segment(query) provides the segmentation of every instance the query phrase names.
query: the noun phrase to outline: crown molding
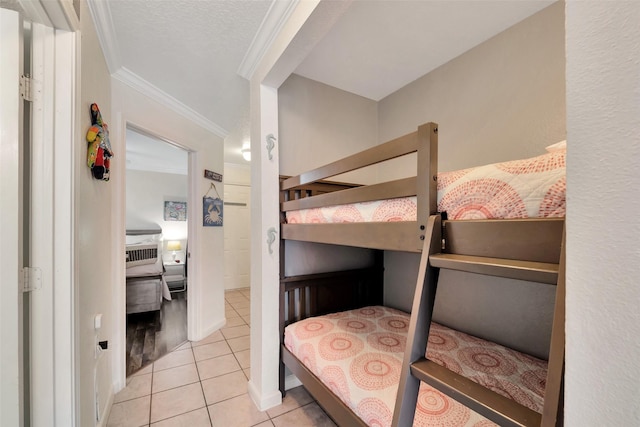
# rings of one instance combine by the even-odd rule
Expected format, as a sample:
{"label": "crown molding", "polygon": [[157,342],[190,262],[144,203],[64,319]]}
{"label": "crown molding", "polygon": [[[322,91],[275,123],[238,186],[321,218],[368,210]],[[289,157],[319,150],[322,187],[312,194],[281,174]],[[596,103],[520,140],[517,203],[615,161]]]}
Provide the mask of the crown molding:
{"label": "crown molding", "polygon": [[268,10],[242,61],[238,70],[238,74],[248,80],[252,77],[258,65],[300,0],[274,0]]}
{"label": "crown molding", "polygon": [[94,23],[99,41],[103,51],[109,72],[113,74],[121,68],[121,57],[114,25],[108,1],[100,0],[87,0],[90,14]]}
{"label": "crown molding", "polygon": [[229,132],[211,121],[170,95],[150,83],[124,67],[120,67],[115,73],[112,73],[112,77],[134,89],[146,96],[167,107],[218,136],[224,139],[228,136]]}

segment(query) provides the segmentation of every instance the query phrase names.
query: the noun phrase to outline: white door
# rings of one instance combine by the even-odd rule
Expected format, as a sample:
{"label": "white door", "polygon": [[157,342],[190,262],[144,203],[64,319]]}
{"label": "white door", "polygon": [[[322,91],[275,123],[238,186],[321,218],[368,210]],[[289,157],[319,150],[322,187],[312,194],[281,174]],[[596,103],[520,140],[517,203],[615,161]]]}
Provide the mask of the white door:
{"label": "white door", "polygon": [[225,289],[249,288],[250,284],[250,187],[245,185],[224,184],[224,225]]}
{"label": "white door", "polygon": [[[75,34],[34,23],[25,23],[17,12],[0,9],[0,200],[0,275],[2,282],[2,297],[0,301],[0,426],[75,426],[74,334],[72,279],[73,245],[72,223],[73,219],[72,174],[73,121],[75,94]],[[28,83],[20,77],[24,74],[33,74]],[[20,271],[27,266],[30,280]],[[27,293],[22,292],[23,287],[33,288]],[[25,33],[31,43],[23,43]]]}
{"label": "white door", "polygon": [[0,277],[2,277],[2,297],[0,303],[0,426],[20,426],[24,423],[21,406],[22,384],[22,295],[19,288],[19,271],[22,267],[22,215],[21,168],[22,102],[19,91],[18,81],[22,71],[22,28],[19,13],[0,8],[0,207]]}

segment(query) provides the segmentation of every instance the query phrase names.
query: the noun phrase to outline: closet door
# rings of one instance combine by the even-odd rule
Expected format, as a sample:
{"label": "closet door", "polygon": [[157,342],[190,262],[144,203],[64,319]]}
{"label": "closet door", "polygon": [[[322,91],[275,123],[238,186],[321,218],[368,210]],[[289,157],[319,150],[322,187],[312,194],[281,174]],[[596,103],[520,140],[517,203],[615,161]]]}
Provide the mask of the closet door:
{"label": "closet door", "polygon": [[245,185],[225,184],[225,202],[224,206],[225,214],[224,240],[225,254],[225,289],[249,288],[250,284],[250,187]]}

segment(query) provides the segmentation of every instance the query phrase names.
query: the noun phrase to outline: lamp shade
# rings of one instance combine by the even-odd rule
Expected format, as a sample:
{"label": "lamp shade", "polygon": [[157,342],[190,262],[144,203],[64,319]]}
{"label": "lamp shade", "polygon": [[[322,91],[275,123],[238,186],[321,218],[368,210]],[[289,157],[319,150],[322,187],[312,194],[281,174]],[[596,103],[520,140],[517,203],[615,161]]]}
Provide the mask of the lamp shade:
{"label": "lamp shade", "polygon": [[169,241],[167,244],[167,250],[170,251],[177,251],[181,250],[181,245],[180,241]]}

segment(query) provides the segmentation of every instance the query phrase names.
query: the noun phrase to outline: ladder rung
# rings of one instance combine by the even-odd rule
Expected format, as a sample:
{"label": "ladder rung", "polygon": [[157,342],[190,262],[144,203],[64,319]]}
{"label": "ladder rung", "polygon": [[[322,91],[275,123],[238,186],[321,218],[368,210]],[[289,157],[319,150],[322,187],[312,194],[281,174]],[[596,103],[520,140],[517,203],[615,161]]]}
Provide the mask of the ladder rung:
{"label": "ladder rung", "polygon": [[510,278],[524,280],[542,283],[556,284],[558,276],[558,264],[505,259],[463,255],[438,253],[429,256],[430,264],[434,267],[475,273]]}
{"label": "ladder rung", "polygon": [[541,422],[541,414],[536,412],[481,385],[425,358],[421,358],[410,366],[412,375],[501,426],[534,426],[539,427]]}

